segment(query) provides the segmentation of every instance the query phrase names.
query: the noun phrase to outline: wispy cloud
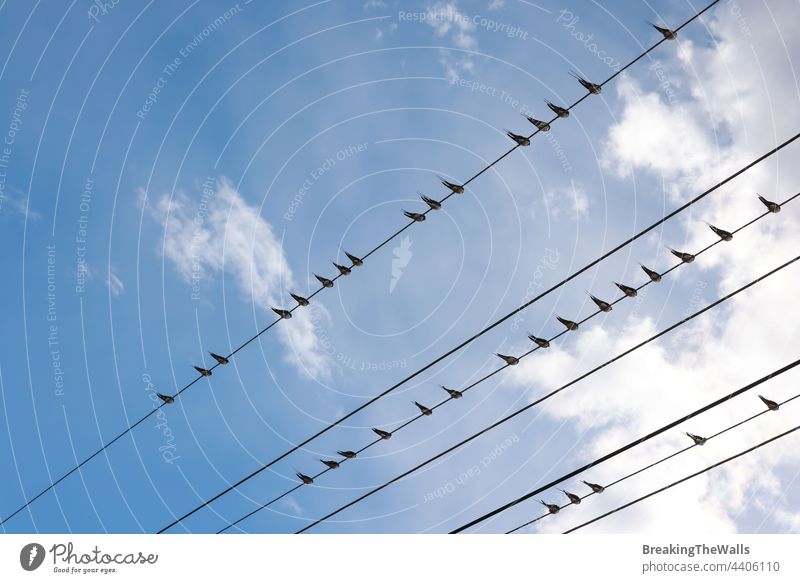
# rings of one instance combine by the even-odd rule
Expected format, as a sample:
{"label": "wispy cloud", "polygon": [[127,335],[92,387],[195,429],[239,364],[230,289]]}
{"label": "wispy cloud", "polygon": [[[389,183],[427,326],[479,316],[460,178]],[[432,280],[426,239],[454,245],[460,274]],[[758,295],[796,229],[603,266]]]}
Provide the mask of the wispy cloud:
{"label": "wispy cloud", "polygon": [[[455,47],[470,51],[478,50],[478,42],[474,34],[476,27],[470,18],[459,10],[456,2],[438,2],[426,9],[426,24],[433,28],[434,34],[437,38],[448,39]],[[473,57],[468,54],[443,50],[439,61],[445,68],[447,78],[451,81],[457,80],[464,72],[473,72],[475,65]]]}

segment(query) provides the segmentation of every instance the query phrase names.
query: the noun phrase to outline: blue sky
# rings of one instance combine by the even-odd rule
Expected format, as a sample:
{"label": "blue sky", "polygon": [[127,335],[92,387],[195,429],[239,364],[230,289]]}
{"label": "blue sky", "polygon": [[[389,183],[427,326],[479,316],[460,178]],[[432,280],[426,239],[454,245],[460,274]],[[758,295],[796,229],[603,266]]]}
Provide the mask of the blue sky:
{"label": "blue sky", "polygon": [[[416,192],[443,197],[437,175],[461,181],[510,147],[503,130],[531,133],[522,113],[549,120],[543,98],[568,105],[582,94],[569,69],[598,82],[659,38],[645,20],[677,25],[696,10],[689,2],[527,3],[522,0],[270,2],[70,3],[48,4],[8,0],[1,3],[0,128],[8,144],[0,211],[5,307],[0,362],[2,385],[2,516],[153,407],[152,390],[170,393],[193,377],[193,365],[212,364],[208,351],[226,354],[273,318],[269,306],[292,306],[290,295],[316,289],[313,273],[331,276],[345,249],[359,255],[403,224],[402,210],[423,210]],[[789,2],[722,3],[572,113],[469,186],[469,190],[383,249],[290,321],[281,323],[189,391],[8,523],[7,532],[152,532],[527,300],[531,290],[550,284],[798,131],[798,6]],[[410,532],[447,530],[525,490],[794,359],[800,326],[782,317],[794,311],[791,267],[723,309],[475,442],[319,527],[317,532]],[[499,375],[365,454],[240,525],[247,532],[290,532],[424,459],[792,256],[798,242],[797,210],[789,206],[655,286],[510,372]],[[371,426],[394,428],[415,413],[414,400],[433,406],[444,396],[438,383],[457,388],[498,366],[493,352],[520,353],[528,349],[527,332],[550,336],[559,330],[554,313],[577,319],[593,310],[585,291],[613,300],[619,293],[610,282],[642,283],[638,262],[663,269],[674,264],[664,245],[695,251],[714,239],[703,219],[733,229],[761,212],[755,191],[779,201],[796,192],[799,176],[792,147],[538,304],[460,352],[184,523],[189,532],[213,532],[296,483],[295,472],[314,473],[338,449],[355,449],[372,440]],[[606,532],[795,532],[799,529],[798,438],[592,528]],[[539,523],[537,531],[558,531],[789,426],[788,415],[775,415],[558,519]],[[677,432],[603,469],[597,480],[610,480],[686,442]],[[752,394],[706,417],[697,432],[721,427],[758,410]],[[497,532],[540,512],[533,502],[486,526]],[[778,399],[791,397],[798,383],[790,373],[763,389]]]}

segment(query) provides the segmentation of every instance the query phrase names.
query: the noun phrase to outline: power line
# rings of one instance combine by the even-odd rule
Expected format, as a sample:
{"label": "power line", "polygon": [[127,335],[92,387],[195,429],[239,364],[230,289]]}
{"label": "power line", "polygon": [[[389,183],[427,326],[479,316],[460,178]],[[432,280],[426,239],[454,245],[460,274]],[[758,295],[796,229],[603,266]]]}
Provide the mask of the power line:
{"label": "power line", "polygon": [[[301,484],[261,505],[230,523],[216,533],[220,534],[239,524],[243,521],[271,505],[305,484]],[[471,389],[489,379],[512,365],[506,364],[480,378],[458,391],[462,395]],[[754,224],[771,213],[767,210],[731,232],[731,236]],[[421,413],[391,431],[393,435],[427,415]],[[718,236],[715,241],[693,254],[695,259],[726,239]],[[428,409],[432,412],[455,398],[450,396]],[[381,438],[369,443],[357,451],[358,454],[383,441]],[[309,477],[315,480],[335,468],[328,467]],[[538,345],[518,357],[520,361],[540,349],[542,347]],[[663,277],[686,263],[681,261],[659,275]],[[779,204],[782,208],[800,196],[799,192]],[[603,311],[599,309],[577,323],[581,325]],[[548,345],[569,331],[565,329],[547,340]],[[637,293],[655,281],[649,278],[644,284],[634,288]],[[608,304],[613,306],[630,296],[624,294]],[[342,464],[347,462],[350,458],[346,457],[336,460],[337,468]]]}
{"label": "power line", "polygon": [[[393,390],[460,349],[511,316],[519,312],[558,287],[554,287],[509,315],[431,363],[386,392],[379,395],[316,434],[306,441],[296,446],[281,457],[271,462],[257,473],[310,442],[348,418],[362,409],[367,407]],[[64,474],[0,522],[0,526],[5,523],[79,469],[151,416],[167,403],[161,403],[97,450]],[[468,185],[521,146],[518,143],[460,185],[460,189]],[[602,87],[667,40],[662,38],[600,84]],[[276,325],[283,318],[279,318],[270,323],[227,355],[225,359],[229,359]],[[365,260],[417,222],[413,220],[402,227],[361,257],[361,261]],[[720,1],[714,0],[679,26],[676,32],[688,25]],[[171,398],[173,400],[207,375],[200,374],[177,391]],[[565,109],[569,112],[593,93],[589,92]],[[328,286],[324,284],[304,299],[309,300],[313,298]],[[443,203],[457,192],[454,188],[439,202]],[[199,507],[166,527],[169,528],[195,512]],[[340,273],[329,280],[333,284],[345,274]],[[208,369],[211,373],[223,363],[218,362]],[[526,137],[530,139],[542,131],[538,129]],[[286,311],[291,314],[302,305],[299,304]],[[788,142],[763,157],[772,155],[790,142]],[[556,116],[547,122],[548,126],[557,120],[560,116]],[[434,209],[432,207],[419,214],[425,216]],[[577,273],[573,277],[578,275],[593,265],[589,265],[583,270]],[[618,248],[610,252],[607,256],[619,250]],[[702,196],[689,203],[692,204],[701,198]],[[791,141],[800,136],[798,133]],[[714,189],[723,185],[719,184]],[[750,168],[746,167],[742,172]],[[760,162],[762,158],[754,163]],[[727,180],[734,178],[737,174]]]}
{"label": "power line", "polygon": [[613,514],[636,504],[691,479],[745,455],[762,447],[768,444],[778,440],[800,429],[800,425],[788,430],[747,449],[713,464],[703,469],[688,475],[665,486],[629,502],[603,514],[579,525],[565,531],[563,534],[567,534],[589,525]]}
{"label": "power line", "polygon": [[313,441],[330,430],[429,369],[512,317],[585,272],[694,204],[769,157],[800,138],[800,132],[735,172],[697,196],[594,260],[504,316],[398,382],[304,440],[220,492],[202,503],[161,529],[158,533],[164,532],[239,486]]}
{"label": "power line", "polygon": [[699,316],[789,266],[800,260],[800,254],[792,259],[753,280],[734,291],[729,293],[701,309],[641,342],[556,389],[488,426],[450,447],[366,493],[311,523],[296,533],[300,534],[346,509],[382,490],[390,485],[484,434],[559,393],[653,341]]}
{"label": "power line", "polygon": [[[612,487],[683,453],[699,446],[696,442],[692,444],[667,455],[628,474],[604,486],[604,491]],[[708,441],[752,421],[765,414],[772,411],[769,409],[765,409],[757,413],[724,428],[716,433],[704,438]],[[554,514],[547,512],[506,532],[506,534],[511,534],[521,529]],[[799,393],[779,403],[780,407],[800,398],[800,393]],[[581,501],[596,494],[593,490],[589,494],[579,497]],[[560,508],[560,510],[573,505],[571,501]],[[795,363],[800,363],[798,359]]]}

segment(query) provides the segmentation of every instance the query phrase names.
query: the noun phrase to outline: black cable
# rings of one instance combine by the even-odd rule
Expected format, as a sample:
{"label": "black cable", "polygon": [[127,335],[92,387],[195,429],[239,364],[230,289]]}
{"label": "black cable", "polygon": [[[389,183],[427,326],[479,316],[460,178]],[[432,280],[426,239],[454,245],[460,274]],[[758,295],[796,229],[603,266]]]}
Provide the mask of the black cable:
{"label": "black cable", "polygon": [[[0,526],[8,521],[58,484],[79,469],[155,413],[167,403],[163,403],[146,414],[92,454],[79,463],[31,499],[27,501],[10,515],[0,521]],[[258,338],[278,323],[283,318],[278,318],[259,331],[225,357],[229,359]],[[515,145],[499,157],[464,182],[461,186],[465,187],[521,146]],[[364,255],[361,257],[362,261],[376,252],[413,225],[415,221],[412,220]],[[429,368],[475,339],[483,333],[491,329],[509,317],[510,315],[486,329],[478,335],[470,339],[465,343],[449,352],[419,371],[413,376],[403,380],[400,384],[403,384],[418,374]],[[603,86],[611,81],[623,71],[642,58],[666,40],[664,37],[599,85]],[[324,433],[329,429],[339,424],[351,415],[347,415],[337,421],[321,432],[289,451],[286,456],[298,449]],[[715,0],[679,26],[676,31],[680,30],[689,24],[720,1]],[[176,392],[172,397],[174,399],[204,377],[200,375],[189,382]],[[587,93],[566,109],[570,111],[588,97],[592,93]],[[326,286],[321,286],[306,298],[310,300],[323,290]],[[389,392],[387,392],[364,404],[363,408],[368,406]],[[452,191],[439,202],[443,203],[455,193]],[[164,529],[169,528],[189,515],[185,515]],[[338,274],[330,280],[335,283],[343,274]],[[541,131],[537,129],[527,137],[530,139]],[[512,315],[531,305],[533,301],[515,311]],[[213,372],[221,363],[217,363],[207,370]],[[430,208],[419,214],[426,215],[434,209]],[[783,145],[772,152],[768,153],[765,157],[771,155],[783,147]],[[297,305],[287,311],[292,312],[301,306]],[[559,118],[556,116],[547,123],[551,124]],[[537,300],[553,290],[541,294]],[[353,414],[361,410],[360,408],[350,413]],[[703,197],[698,197],[692,204]],[[194,513],[198,509],[194,509],[190,514]],[[800,135],[799,133],[791,142]],[[401,385],[396,385],[392,390]],[[761,161],[762,157],[756,163]],[[736,176],[735,174],[729,180]],[[715,189],[722,185],[721,183]],[[586,267],[587,270],[591,265]],[[276,461],[275,459],[270,465]]]}
{"label": "black cable", "polygon": [[[619,360],[629,354],[708,311],[760,282],[765,279],[800,260],[799,255],[762,275],[734,291],[729,293],[696,312],[628,349],[609,360],[563,385],[499,420],[401,474],[311,523],[296,533],[300,534],[331,517],[382,490],[388,486],[482,435],[499,426],[593,374]],[[475,521],[458,530],[472,525]]]}
{"label": "black cable", "polygon": [[601,515],[579,525],[565,531],[563,534],[567,534],[589,525],[606,517],[629,507],[691,479],[734,460],[788,435],[800,429],[800,425],[772,437],[758,444],[691,474],[618,507]]}
{"label": "black cable", "polygon": [[[604,486],[605,491],[612,487],[683,453],[700,446],[693,442],[692,444],[660,458],[655,461],[627,474]],[[752,415],[729,426],[705,438],[707,442],[721,435],[752,421],[761,416],[772,411],[769,409],[764,409],[756,414]],[[511,534],[544,518],[554,514],[547,512],[506,532],[505,534]],[[796,399],[800,398],[800,393],[795,395],[779,403],[778,406],[783,406]],[[582,501],[596,494],[592,491],[586,495],[579,498]],[[573,505],[571,501],[560,507],[560,510]]]}
{"label": "black cable", "polygon": [[[298,487],[292,487],[289,491],[261,505],[232,522],[229,523],[222,529],[216,533],[221,534],[262,510],[268,507],[282,498],[290,492],[294,492]],[[463,395],[467,391],[484,382],[511,365],[506,364],[471,383],[464,388],[459,388],[459,392]],[[730,232],[734,235],[772,213],[766,211]],[[389,432],[393,435],[425,416],[421,413]],[[695,259],[724,240],[718,236],[715,241],[693,254]],[[599,309],[578,322],[580,326],[590,319],[600,314],[603,311]],[[663,277],[686,263],[681,261],[659,275]],[[429,408],[433,411],[451,401],[453,397],[449,397]],[[520,361],[540,349],[539,345],[519,356]],[[799,192],[779,204],[782,208],[800,196]],[[310,477],[314,480],[329,472],[333,468],[326,468]],[[654,283],[652,279],[648,279],[645,283],[635,288],[637,293],[647,286]],[[569,331],[563,330],[546,341],[551,343]],[[378,439],[373,441],[358,451],[359,453],[384,440]],[[629,297],[624,294],[609,304],[613,306]],[[339,465],[348,462],[348,457],[336,460]]]}

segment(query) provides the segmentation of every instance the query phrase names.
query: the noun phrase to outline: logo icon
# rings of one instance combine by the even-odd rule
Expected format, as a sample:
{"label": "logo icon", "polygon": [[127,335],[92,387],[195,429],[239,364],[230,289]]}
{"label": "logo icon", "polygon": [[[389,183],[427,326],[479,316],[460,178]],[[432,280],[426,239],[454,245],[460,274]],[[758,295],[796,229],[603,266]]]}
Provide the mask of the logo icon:
{"label": "logo icon", "polygon": [[46,553],[44,547],[37,543],[30,543],[23,547],[20,553],[20,563],[23,569],[27,571],[33,571],[40,567],[44,560]]}

